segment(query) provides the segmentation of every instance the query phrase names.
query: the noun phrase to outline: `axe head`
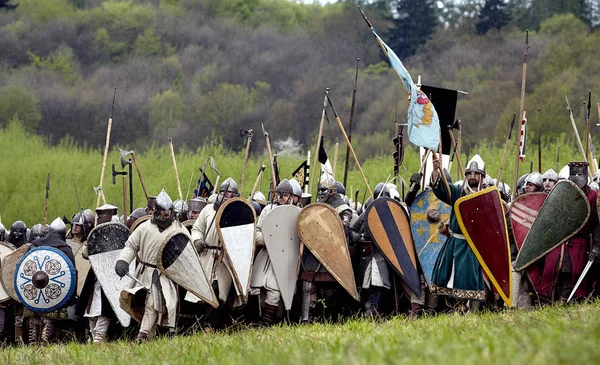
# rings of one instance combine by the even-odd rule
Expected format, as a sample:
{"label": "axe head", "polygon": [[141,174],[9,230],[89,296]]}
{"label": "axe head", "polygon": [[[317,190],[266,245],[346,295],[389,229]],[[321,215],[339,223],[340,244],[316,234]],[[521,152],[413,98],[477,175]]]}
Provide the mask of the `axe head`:
{"label": "axe head", "polygon": [[113,185],[116,184],[116,179],[117,171],[115,170],[115,166],[116,165],[112,164],[112,181]]}
{"label": "axe head", "polygon": [[267,137],[269,136],[268,132],[265,130],[264,125],[265,124],[261,123],[262,131],[264,136]]}
{"label": "axe head", "polygon": [[128,161],[127,156],[134,153],[134,150],[128,151],[122,150],[124,149],[119,148],[121,158],[120,159],[122,168],[124,168],[128,165],[131,164],[131,160],[129,160]]}
{"label": "axe head", "polygon": [[240,137],[248,136],[248,138],[252,138],[253,136],[253,130],[251,129],[245,129],[241,128],[240,131]]}
{"label": "axe head", "polygon": [[217,168],[213,157],[211,157],[210,160],[210,165],[211,169],[213,169],[216,173],[217,175],[221,175]]}
{"label": "axe head", "polygon": [[96,187],[93,187],[95,194],[98,195],[99,191],[102,191],[103,190],[101,185],[100,185]]}

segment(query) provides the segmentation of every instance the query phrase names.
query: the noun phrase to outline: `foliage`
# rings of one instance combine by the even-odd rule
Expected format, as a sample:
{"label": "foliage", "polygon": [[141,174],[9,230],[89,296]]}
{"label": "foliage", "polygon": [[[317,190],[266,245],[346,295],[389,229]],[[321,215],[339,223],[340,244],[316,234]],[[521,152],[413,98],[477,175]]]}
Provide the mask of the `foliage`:
{"label": "foliage", "polygon": [[20,120],[25,128],[31,131],[34,131],[42,117],[39,108],[39,101],[34,93],[26,88],[13,85],[15,86],[5,86],[0,88],[0,126],[6,126],[9,120],[15,118]]}
{"label": "foliage", "polygon": [[493,29],[499,30],[508,24],[511,18],[505,9],[506,3],[502,0],[486,0],[478,16],[479,20],[476,24],[477,34],[484,34]]}

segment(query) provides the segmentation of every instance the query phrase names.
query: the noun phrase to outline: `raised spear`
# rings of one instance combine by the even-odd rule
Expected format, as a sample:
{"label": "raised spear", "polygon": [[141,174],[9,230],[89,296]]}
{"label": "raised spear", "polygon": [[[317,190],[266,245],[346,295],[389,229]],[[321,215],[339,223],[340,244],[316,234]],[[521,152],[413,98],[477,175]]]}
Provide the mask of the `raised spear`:
{"label": "raised spear", "polygon": [[47,176],[47,180],[45,190],[45,203],[43,221],[43,225],[45,228],[47,223],[48,203],[49,198],[50,182],[50,171]]}
{"label": "raised spear", "polygon": [[[526,31],[526,36],[524,48],[523,60],[522,77],[521,92],[519,108],[519,115],[520,119],[523,116],[524,110],[525,88],[526,86],[527,60],[529,46],[528,37],[528,28]],[[519,164],[520,152],[519,143],[516,144],[517,147],[514,178],[514,186],[516,187],[519,174]],[[513,191],[513,200],[516,195],[517,189],[515,188]]]}
{"label": "raised spear", "polygon": [[539,129],[540,127],[538,134],[538,171],[541,175],[542,173],[542,156],[541,135],[542,126],[541,115],[541,108],[538,108],[538,119]]}
{"label": "raised spear", "polygon": [[321,136],[322,138],[324,124],[326,117],[327,99],[327,95],[329,91],[329,88],[327,88],[325,94],[323,105],[322,113],[320,121],[320,125],[317,139],[315,155],[315,159],[317,160],[314,164],[313,168],[310,174],[309,192],[311,193],[314,186],[314,178],[315,178],[318,159],[321,141]]}
{"label": "raised spear", "polygon": [[505,162],[508,150],[510,143],[512,132],[514,125],[516,117],[516,114],[513,114],[513,118],[510,125],[510,128],[507,140],[505,146],[502,159],[501,162],[499,171],[497,177],[496,185],[499,186],[499,184],[501,180],[503,169]]}
{"label": "raised spear", "polygon": [[168,139],[169,145],[173,164],[174,168],[177,186],[178,190],[179,198],[181,200],[183,200],[183,196],[182,194],[180,182],[177,165],[175,155],[174,148],[171,136],[169,134]]}
{"label": "raised spear", "polygon": [[97,191],[98,195],[96,208],[100,206],[100,200],[102,199],[105,201],[103,190],[102,188],[107,159],[108,151],[110,143],[110,138],[112,125],[114,106],[115,101],[116,97],[116,92],[117,88],[115,86],[113,98],[110,110],[110,114],[109,116],[107,130],[105,146],[101,171],[100,181],[99,185],[95,190]]}
{"label": "raised spear", "polygon": [[[357,62],[355,75],[354,86],[352,97],[350,116],[349,123],[348,135],[348,139],[351,143],[352,132],[352,128],[354,117],[356,101],[357,82],[359,67],[360,58],[357,58]],[[349,164],[350,149],[348,145],[345,157],[345,163],[343,181],[345,187],[347,183],[347,179]]]}
{"label": "raised spear", "polygon": [[265,130],[264,126],[265,125],[261,123],[263,134],[265,138],[267,150],[269,158],[271,169],[272,184],[271,191],[271,201],[276,198],[275,197],[275,192],[277,185],[276,170],[276,166],[274,165],[274,161],[270,143],[269,135],[267,131]]}
{"label": "raised spear", "polygon": [[566,94],[565,93],[565,98],[570,121],[575,135],[577,144],[579,149],[582,154],[583,158],[583,161],[587,162],[587,157],[584,150],[577,128],[573,115],[572,109],[571,108]]}

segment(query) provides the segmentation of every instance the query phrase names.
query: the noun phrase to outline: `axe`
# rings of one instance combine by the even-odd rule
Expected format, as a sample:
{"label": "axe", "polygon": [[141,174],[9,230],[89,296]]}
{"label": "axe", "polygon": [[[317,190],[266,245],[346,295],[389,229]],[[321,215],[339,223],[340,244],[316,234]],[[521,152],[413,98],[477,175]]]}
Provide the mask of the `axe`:
{"label": "axe", "polygon": [[[123,154],[121,154],[121,160],[120,158],[122,168],[124,169],[128,164],[129,168],[129,194],[130,200],[129,198],[130,206],[130,212],[133,212],[134,207],[133,204],[133,184],[132,165],[132,161],[131,159],[127,160],[125,159]],[[126,213],[124,217],[127,217]]]}
{"label": "axe", "polygon": [[139,165],[135,156],[134,150],[128,151],[122,150],[124,149],[119,148],[119,149],[121,156],[121,162],[123,167],[124,167],[123,162],[128,157],[126,156],[131,155],[131,157],[135,166],[143,190],[147,201],[148,199],[148,195],[146,187],[139,168]]}
{"label": "axe", "polygon": [[120,172],[115,170],[115,166],[116,165],[112,164],[112,179],[113,185],[116,184],[116,176],[118,175],[122,175],[123,177],[123,205],[124,215],[125,219],[127,217],[126,204],[127,195],[126,186],[126,179],[127,173],[126,171],[122,171]]}
{"label": "axe", "polygon": [[103,201],[104,204],[106,204],[105,196],[104,196],[103,192],[102,185],[100,185],[96,187],[93,187],[95,194],[99,196]]}
{"label": "axe", "polygon": [[259,170],[258,175],[256,179],[252,190],[249,199],[253,201],[253,197],[258,187],[260,180],[265,169],[266,168],[264,164],[262,164]]}
{"label": "axe", "polygon": [[214,185],[213,185],[215,190],[219,189],[219,181],[220,183],[221,174],[218,170],[217,168],[213,157],[211,157],[210,160],[210,165],[211,169],[213,169],[217,175]]}

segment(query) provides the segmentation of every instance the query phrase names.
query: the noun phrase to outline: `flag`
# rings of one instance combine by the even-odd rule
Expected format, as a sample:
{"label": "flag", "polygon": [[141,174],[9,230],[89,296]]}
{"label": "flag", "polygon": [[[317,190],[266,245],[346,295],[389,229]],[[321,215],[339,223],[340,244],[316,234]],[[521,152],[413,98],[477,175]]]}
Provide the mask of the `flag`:
{"label": "flag", "polygon": [[526,126],[527,120],[526,115],[526,111],[524,111],[521,123],[520,135],[519,148],[519,158],[521,162],[525,162],[526,150]]}
{"label": "flag", "polygon": [[324,148],[324,138],[322,135],[321,140],[321,142],[318,155],[318,160],[322,165],[322,173],[327,173],[331,175],[333,175],[333,170],[330,162],[326,152]]}
{"label": "flag", "polygon": [[372,31],[384,52],[388,58],[391,66],[396,72],[400,78],[406,91],[409,95],[409,103],[407,119],[409,140],[415,145],[437,151],[440,140],[440,127],[438,115],[433,105],[425,93],[418,89],[407,70],[392,49],[383,42],[374,29]]}
{"label": "flag", "polygon": [[303,190],[304,190],[304,188],[308,183],[309,168],[308,164],[308,160],[303,161],[298,167],[292,174],[292,178],[296,180],[300,185]]}

